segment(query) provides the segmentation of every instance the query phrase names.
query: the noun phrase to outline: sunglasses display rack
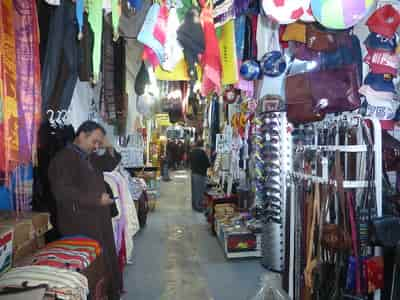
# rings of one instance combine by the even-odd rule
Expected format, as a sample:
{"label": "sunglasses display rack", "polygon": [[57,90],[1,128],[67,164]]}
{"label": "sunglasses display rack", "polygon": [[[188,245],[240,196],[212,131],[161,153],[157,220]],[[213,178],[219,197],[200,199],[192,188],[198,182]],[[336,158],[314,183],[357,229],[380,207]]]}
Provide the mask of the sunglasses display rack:
{"label": "sunglasses display rack", "polygon": [[254,137],[254,146],[253,157],[255,161],[255,174],[256,202],[259,209],[261,218],[263,222],[263,226],[261,243],[262,255],[261,264],[266,268],[273,271],[282,272],[284,265],[285,233],[286,205],[286,176],[284,176],[288,159],[285,151],[287,142],[287,127],[286,116],[282,113],[259,113],[256,118],[256,133]]}
{"label": "sunglasses display rack", "polygon": [[[361,169],[365,167],[361,158],[368,150],[366,144],[349,145],[339,139],[339,127],[345,124],[350,127],[361,128],[361,122],[369,122],[370,130],[374,138],[373,152],[374,160],[374,170],[373,179],[375,187],[376,212],[378,217],[382,215],[382,145],[381,126],[379,120],[368,118],[349,113],[333,117],[327,116],[326,120],[296,127],[291,133],[291,144],[287,146],[291,154],[289,168],[287,173],[288,187],[288,206],[291,211],[288,222],[289,236],[287,240],[290,244],[288,248],[289,253],[285,268],[288,275],[287,290],[291,299],[301,299],[305,264],[304,232],[302,214],[304,207],[301,194],[314,183],[330,185],[337,185],[336,181],[330,177],[329,166],[333,154],[338,151],[342,153],[345,158],[344,163],[346,167],[348,153],[357,154],[357,167],[358,173],[355,179],[347,179],[347,173],[343,182],[344,189],[353,189],[361,194],[364,189],[368,187],[368,181],[359,178],[365,178]],[[380,247],[373,248],[373,254],[378,256],[383,254]],[[381,299],[381,293],[378,289],[374,294],[374,300]],[[327,133],[326,128],[330,129],[330,139],[326,139]],[[336,126],[335,131],[331,129]],[[325,135],[324,139],[320,138]]]}

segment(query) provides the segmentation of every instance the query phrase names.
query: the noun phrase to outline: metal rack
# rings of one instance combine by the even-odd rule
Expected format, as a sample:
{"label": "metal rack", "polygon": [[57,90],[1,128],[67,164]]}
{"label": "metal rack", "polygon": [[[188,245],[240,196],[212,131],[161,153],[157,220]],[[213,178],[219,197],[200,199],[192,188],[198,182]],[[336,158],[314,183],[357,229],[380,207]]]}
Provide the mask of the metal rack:
{"label": "metal rack", "polygon": [[[365,118],[361,116],[348,113],[337,117],[331,117],[316,124],[322,126],[334,123],[339,124],[339,122],[344,120],[351,121],[369,120],[372,125],[374,140],[374,145],[373,149],[374,153],[374,178],[376,195],[375,195],[377,211],[377,216],[382,216],[382,145],[381,126],[379,120],[372,118]],[[334,152],[338,151],[348,153],[359,153],[367,151],[367,145],[339,145],[339,137],[336,138],[336,145],[328,145],[322,146],[318,145],[317,133],[315,137],[314,145],[303,145],[299,147],[294,147],[293,144],[288,145],[289,153],[293,154],[293,150],[298,151],[303,151],[307,150],[329,152]],[[293,165],[290,165],[287,174],[288,181],[291,181],[293,187],[295,179],[302,179],[313,182],[329,184],[335,184],[337,183],[329,178],[328,167],[328,162],[326,158],[322,162],[322,176],[312,175],[293,171]],[[296,223],[295,214],[292,212],[290,224],[290,251],[289,274],[294,274],[296,260],[294,256],[295,251],[296,229]],[[368,187],[368,182],[363,180],[345,180],[343,184],[345,189],[362,189]],[[295,278],[291,275],[289,278],[289,295],[292,299],[296,299]],[[292,208],[296,207],[295,192],[292,187],[290,199],[290,204]],[[381,255],[382,251],[380,247],[374,247],[374,255]],[[374,300],[381,299],[381,294],[379,290],[374,293]],[[290,159],[293,161],[293,155]]]}

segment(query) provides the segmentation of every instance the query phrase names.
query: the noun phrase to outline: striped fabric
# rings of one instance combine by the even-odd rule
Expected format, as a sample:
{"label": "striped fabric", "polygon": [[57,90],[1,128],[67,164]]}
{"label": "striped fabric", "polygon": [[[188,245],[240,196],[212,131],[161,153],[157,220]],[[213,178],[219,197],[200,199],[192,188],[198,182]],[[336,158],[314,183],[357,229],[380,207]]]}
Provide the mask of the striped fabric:
{"label": "striped fabric", "polygon": [[62,269],[46,266],[27,266],[22,267],[15,268],[4,274],[0,279],[0,288],[13,287],[21,287],[23,286],[32,287],[44,284],[49,285],[49,291],[55,293],[58,299],[71,300],[75,300],[79,299],[86,300],[89,293],[87,278],[78,272]]}

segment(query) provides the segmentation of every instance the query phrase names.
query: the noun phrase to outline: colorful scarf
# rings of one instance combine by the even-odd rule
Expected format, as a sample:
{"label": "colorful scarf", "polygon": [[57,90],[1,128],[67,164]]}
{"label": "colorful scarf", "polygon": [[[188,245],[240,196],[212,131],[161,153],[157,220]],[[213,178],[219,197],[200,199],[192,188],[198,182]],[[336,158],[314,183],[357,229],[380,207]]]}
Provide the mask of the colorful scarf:
{"label": "colorful scarf", "polygon": [[26,163],[30,161],[32,156],[32,149],[34,132],[35,90],[35,74],[34,49],[35,45],[34,36],[35,26],[34,7],[35,3],[31,1],[19,0],[14,0],[14,14],[15,40],[16,52],[18,59],[16,63],[16,68],[17,72],[16,83],[17,90],[16,90],[18,109],[19,153],[19,157],[20,161]]}
{"label": "colorful scarf", "polygon": [[201,91],[202,95],[206,96],[210,93],[214,92],[219,93],[221,92],[221,65],[220,52],[215,50],[219,49],[218,48],[218,39],[216,35],[213,19],[212,12],[210,8],[204,6],[202,10],[200,18],[204,34],[205,42],[205,50],[201,60],[201,62],[203,69],[203,75]]}
{"label": "colorful scarf", "polygon": [[2,81],[2,90],[4,126],[5,170],[7,174],[19,160],[19,148],[18,125],[18,108],[16,90],[16,49],[15,42],[14,19],[14,15],[13,0],[2,0],[0,4],[0,41],[1,45],[0,49],[1,53],[2,67],[1,73]]}

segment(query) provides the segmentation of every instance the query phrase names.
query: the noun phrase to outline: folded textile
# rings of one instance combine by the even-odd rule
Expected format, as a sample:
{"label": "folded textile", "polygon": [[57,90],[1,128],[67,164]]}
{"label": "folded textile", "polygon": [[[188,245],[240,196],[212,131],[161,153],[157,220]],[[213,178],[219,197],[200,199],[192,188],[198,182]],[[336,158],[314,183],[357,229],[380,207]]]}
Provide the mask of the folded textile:
{"label": "folded textile", "polygon": [[87,299],[87,295],[89,294],[88,283],[87,278],[81,274],[74,271],[45,266],[26,266],[12,269],[0,278],[0,290],[9,287],[20,287],[24,286],[29,287],[33,287],[44,284],[48,286],[50,290],[54,291],[59,299],[71,300],[80,299]]}

